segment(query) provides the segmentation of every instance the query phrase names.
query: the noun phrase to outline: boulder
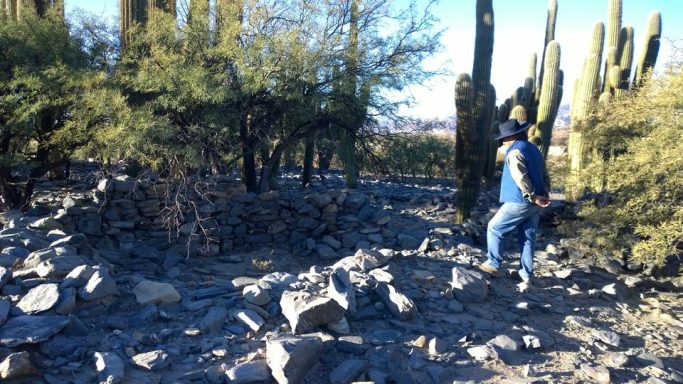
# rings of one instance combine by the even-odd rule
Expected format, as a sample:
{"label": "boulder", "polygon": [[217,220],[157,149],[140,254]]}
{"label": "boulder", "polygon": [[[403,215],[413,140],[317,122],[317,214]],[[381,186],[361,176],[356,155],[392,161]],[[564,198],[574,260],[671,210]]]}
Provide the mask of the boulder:
{"label": "boulder", "polygon": [[385,304],[389,309],[397,318],[406,321],[412,318],[417,311],[417,309],[414,303],[411,299],[399,292],[390,284],[379,282],[377,285],[376,291],[382,299]]}
{"label": "boulder", "polygon": [[339,321],[344,315],[344,308],[332,298],[313,295],[305,292],[298,292],[286,291],[282,294],[280,305],[283,315],[288,319],[293,333],[299,334],[308,332],[319,326]]}
{"label": "boulder", "polygon": [[99,267],[93,274],[85,285],[79,290],[78,294],[80,298],[86,301],[92,301],[114,294],[116,291],[116,283],[113,278],[109,276],[108,270],[103,267]]}
{"label": "boulder", "polygon": [[42,284],[33,288],[17,303],[16,307],[26,314],[30,315],[35,314],[49,310],[59,301],[59,290],[58,285],[54,283]]}
{"label": "boulder", "polygon": [[323,349],[323,343],[321,339],[317,337],[309,336],[296,337],[291,336],[287,337],[278,337],[267,340],[266,347],[266,360],[269,368],[271,369],[272,375],[279,384],[297,384],[302,380],[318,360]]}
{"label": "boulder", "polygon": [[486,281],[482,275],[478,272],[460,267],[454,267],[452,270],[452,275],[453,279],[451,283],[455,297],[458,301],[466,303],[471,302],[481,302],[487,297],[488,291],[488,286]]}
{"label": "boulder", "polygon": [[138,303],[143,305],[153,303],[173,303],[178,302],[182,299],[180,295],[173,286],[167,283],[162,283],[146,280],[137,284],[133,290]]}

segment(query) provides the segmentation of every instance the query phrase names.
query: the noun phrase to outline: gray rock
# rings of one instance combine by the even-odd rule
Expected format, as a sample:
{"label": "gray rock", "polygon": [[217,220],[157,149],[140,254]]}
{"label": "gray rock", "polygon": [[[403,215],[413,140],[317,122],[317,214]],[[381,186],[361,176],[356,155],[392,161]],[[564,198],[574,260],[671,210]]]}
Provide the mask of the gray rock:
{"label": "gray rock", "polygon": [[299,383],[316,363],[323,349],[323,343],[321,339],[317,337],[304,336],[300,337],[279,337],[268,339],[266,343],[266,359],[268,367],[271,369],[272,375],[279,384],[294,384]]}
{"label": "gray rock", "polygon": [[39,373],[33,366],[30,360],[29,353],[25,351],[17,353],[13,353],[6,357],[0,364],[0,379],[10,379],[34,375]]}
{"label": "gray rock", "polygon": [[368,197],[366,195],[358,193],[353,193],[346,196],[346,197],[343,203],[344,207],[350,211],[354,212],[361,208],[368,201]]}
{"label": "gray rock", "polygon": [[418,248],[418,252],[422,253],[426,253],[429,249],[430,239],[429,237],[425,237],[421,244]]}
{"label": "gray rock", "polygon": [[461,303],[454,299],[448,302],[448,310],[454,313],[460,313],[464,311],[464,307]]}
{"label": "gray rock", "polygon": [[337,253],[333,248],[326,244],[320,244],[315,247],[315,249],[316,253],[324,260],[329,260],[338,258],[338,254]]}
{"label": "gray rock", "polygon": [[255,360],[255,361],[239,364],[229,369],[227,369],[225,374],[231,384],[242,384],[259,383],[267,381],[271,378],[270,372],[266,360]]}
{"label": "gray rock", "polygon": [[35,268],[41,263],[47,260],[54,258],[58,256],[65,256],[76,255],[77,251],[74,247],[67,245],[58,247],[38,250],[32,252],[24,259],[22,264],[24,268]]}
{"label": "gray rock", "polygon": [[330,374],[329,379],[331,384],[349,384],[368,369],[369,365],[368,361],[357,359],[348,359],[343,362],[333,369]]}
{"label": "gray rock", "polygon": [[88,243],[87,238],[84,234],[80,233],[66,236],[52,242],[49,246],[49,248],[53,248],[62,246],[67,245],[80,249],[80,248]]}
{"label": "gray rock", "polygon": [[265,322],[261,316],[254,311],[246,309],[244,310],[238,310],[234,316],[241,322],[247,326],[255,332],[258,332]]}
{"label": "gray rock", "polygon": [[596,339],[601,341],[606,344],[619,348],[621,340],[619,335],[612,331],[606,330],[594,330],[591,335]]}
{"label": "gray rock", "polygon": [[9,300],[2,298],[0,298],[0,326],[1,326],[7,321],[9,313],[11,306],[11,304]]}
{"label": "gray rock", "polygon": [[334,238],[334,237],[328,235],[323,237],[322,241],[326,244],[333,248],[333,249],[338,250],[342,248],[342,243]]}
{"label": "gray rock", "polygon": [[342,319],[336,322],[326,324],[327,328],[334,332],[339,333],[337,334],[347,335],[351,333],[350,326],[346,317],[342,317]]}
{"label": "gray rock", "polygon": [[558,278],[563,279],[567,279],[572,276],[573,270],[574,269],[561,269],[563,270],[554,271],[553,274]]}
{"label": "gray rock", "polygon": [[328,289],[328,295],[333,299],[344,309],[352,313],[356,313],[356,305],[354,287],[352,284],[348,271],[344,268],[335,268],[330,275],[330,279]]}
{"label": "gray rock", "polygon": [[434,355],[438,355],[447,352],[450,347],[450,345],[447,341],[442,338],[435,337],[429,340],[428,346],[428,350],[429,354]]}
{"label": "gray rock", "polygon": [[62,315],[68,315],[72,313],[75,308],[76,304],[76,298],[77,294],[75,288],[67,288],[61,290],[59,302],[55,305],[54,310],[57,314]]}
{"label": "gray rock", "polygon": [[80,288],[87,283],[91,276],[95,273],[96,269],[94,267],[87,265],[82,265],[75,268],[70,272],[65,277],[60,285],[60,288]]}
{"label": "gray rock", "polygon": [[79,218],[77,222],[77,229],[84,234],[94,236],[102,236],[102,217],[98,214],[88,214],[90,215],[85,215]]}
{"label": "gray rock", "polygon": [[108,352],[95,352],[94,355],[96,369],[100,383],[114,384],[122,382],[125,377],[125,363],[116,353]]}
{"label": "gray rock", "polygon": [[384,303],[395,316],[400,319],[405,321],[411,319],[417,311],[417,308],[412,300],[398,291],[390,284],[380,282],[377,284],[376,291],[382,299]]}
{"label": "gray rock", "polygon": [[296,275],[284,272],[273,272],[262,277],[258,281],[259,285],[272,290],[284,290],[292,287],[298,283],[298,279]]}
{"label": "gray rock", "polygon": [[480,346],[472,347],[467,349],[468,354],[477,360],[490,360],[498,358],[498,353],[491,347],[487,345],[482,345],[484,346]]}
{"label": "gray rock", "polygon": [[222,327],[227,317],[228,313],[226,307],[217,307],[215,306],[210,308],[208,312],[200,322],[199,327],[203,332],[218,332]]}
{"label": "gray rock", "polygon": [[379,282],[392,283],[394,279],[393,275],[390,273],[382,269],[378,268],[374,269],[369,272],[369,276],[370,276]]}
{"label": "gray rock", "polygon": [[4,286],[9,282],[12,277],[12,269],[10,268],[6,268],[2,266],[0,266],[0,289]]}
{"label": "gray rock", "polygon": [[136,300],[139,304],[160,303],[172,303],[180,301],[181,299],[180,295],[172,285],[165,283],[153,282],[148,280],[144,280],[136,285],[132,292],[136,295]]}
{"label": "gray rock", "polygon": [[510,337],[506,335],[498,335],[487,343],[488,345],[496,347],[502,350],[509,351],[518,351],[520,347],[520,343]]}
{"label": "gray rock", "polygon": [[162,350],[156,350],[148,352],[142,353],[137,354],[132,357],[132,362],[136,365],[140,367],[144,368],[150,371],[156,371],[162,369],[166,367],[170,364],[170,359],[168,353]]}
{"label": "gray rock", "polygon": [[59,289],[57,284],[51,283],[53,284],[42,284],[31,289],[16,305],[24,314],[32,315],[49,310],[59,301]]}
{"label": "gray rock", "polygon": [[46,218],[42,218],[30,223],[28,226],[29,228],[41,230],[48,231],[56,229],[62,229],[65,227],[59,222],[50,216]]}
{"label": "gray rock", "polygon": [[254,284],[243,287],[242,294],[245,300],[250,303],[255,305],[262,306],[268,304],[271,300],[270,295],[267,290],[258,285]]}
{"label": "gray rock", "polygon": [[299,292],[285,291],[282,295],[280,302],[280,306],[283,314],[289,322],[293,333],[298,334],[308,332],[319,326],[339,321],[344,315],[344,310],[334,299],[327,297],[315,296],[305,292]]}
{"label": "gray rock", "polygon": [[352,231],[342,235],[342,243],[343,247],[352,249],[356,247],[356,246],[362,239],[362,237],[360,233],[356,231]]}
{"label": "gray rock", "polygon": [[338,340],[336,346],[339,351],[358,355],[362,355],[366,351],[367,347],[364,343],[363,336],[342,336]]}
{"label": "gray rock", "polygon": [[486,281],[482,275],[478,272],[459,267],[454,267],[452,270],[453,281],[452,282],[453,292],[457,300],[464,303],[473,302],[481,302],[487,297],[488,291],[488,287]]}
{"label": "gray rock", "polygon": [[605,363],[610,367],[615,368],[621,368],[627,365],[629,361],[629,357],[626,354],[617,352],[606,353],[605,359]]}
{"label": "gray rock", "polygon": [[579,374],[590,381],[599,383],[603,383],[607,384],[611,382],[610,372],[609,372],[608,368],[602,365],[592,365],[588,363],[582,363],[579,368]]}
{"label": "gray rock", "polygon": [[358,249],[354,255],[356,265],[363,271],[367,271],[375,269],[381,267],[389,262],[393,256],[393,254],[386,255],[382,252],[373,250],[365,249]]}
{"label": "gray rock", "polygon": [[534,335],[524,335],[523,338],[524,343],[526,348],[529,349],[538,349],[542,346],[540,338]]}
{"label": "gray rock", "polygon": [[44,261],[37,265],[35,269],[36,273],[41,277],[48,278],[62,278],[75,268],[88,262],[85,259],[79,256],[57,256]]}
{"label": "gray rock", "polygon": [[400,248],[405,249],[411,249],[409,250],[415,249],[419,247],[421,243],[419,240],[412,236],[405,234],[399,234],[397,237]]}
{"label": "gray rock", "polygon": [[25,344],[35,344],[46,340],[63,329],[73,321],[72,317],[56,316],[36,316],[23,315],[10,318],[0,329],[0,346],[13,347]]}
{"label": "gray rock", "polygon": [[331,203],[332,202],[332,198],[327,194],[321,194],[316,193],[309,195],[305,198],[308,203],[319,209],[321,209],[325,207]]}
{"label": "gray rock", "polygon": [[78,294],[80,298],[86,301],[92,301],[114,294],[117,288],[115,280],[111,277],[110,277],[107,268],[101,267],[95,271],[86,284],[79,290]]}
{"label": "gray rock", "polygon": [[78,349],[87,347],[87,341],[77,337],[67,337],[60,334],[40,343],[40,352],[53,359],[61,357],[65,358],[74,354]]}

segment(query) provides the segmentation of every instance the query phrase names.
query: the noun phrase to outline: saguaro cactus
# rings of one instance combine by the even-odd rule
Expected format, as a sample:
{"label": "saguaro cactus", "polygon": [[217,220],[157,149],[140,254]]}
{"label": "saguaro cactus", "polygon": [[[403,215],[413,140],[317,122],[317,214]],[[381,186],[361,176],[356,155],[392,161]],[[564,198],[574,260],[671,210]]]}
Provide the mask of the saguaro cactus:
{"label": "saguaro cactus", "polygon": [[608,21],[606,33],[607,52],[603,78],[602,92],[613,92],[614,88],[611,85],[609,79],[611,70],[614,65],[619,65],[619,59],[620,55],[619,48],[619,43],[622,19],[622,0],[610,0],[608,10]]}
{"label": "saguaro cactus", "polygon": [[559,68],[560,62],[560,47],[559,43],[555,41],[551,41],[546,48],[546,53],[544,61],[544,75],[542,91],[540,97],[538,110],[537,127],[537,134],[541,139],[541,151],[544,157],[547,157],[548,150],[550,145],[552,130],[561,97],[560,72]]}
{"label": "saguaro cactus", "polygon": [[634,87],[640,86],[644,80],[647,73],[655,66],[660,46],[660,42],[662,26],[661,15],[659,11],[654,11],[649,15],[647,33],[645,40],[645,45],[641,53],[641,56],[638,64],[634,81]]}
{"label": "saguaro cactus", "polygon": [[548,7],[546,27],[543,56],[542,56],[540,72],[537,81],[538,83],[536,87],[535,100],[537,104],[540,99],[540,97],[544,73],[544,65],[546,52],[548,44],[555,39],[555,28],[557,16],[558,8],[558,4],[557,0],[549,0]]}
{"label": "saguaro cactus", "polygon": [[494,35],[494,17],[492,0],[477,0],[476,7],[476,27],[474,59],[472,77],[465,74],[460,75],[456,84],[455,97],[457,113],[456,150],[456,184],[459,190],[456,205],[455,222],[462,223],[469,217],[471,208],[475,205],[478,194],[487,152],[487,145],[489,141],[492,109],[493,103],[488,103],[491,96],[490,78]]}

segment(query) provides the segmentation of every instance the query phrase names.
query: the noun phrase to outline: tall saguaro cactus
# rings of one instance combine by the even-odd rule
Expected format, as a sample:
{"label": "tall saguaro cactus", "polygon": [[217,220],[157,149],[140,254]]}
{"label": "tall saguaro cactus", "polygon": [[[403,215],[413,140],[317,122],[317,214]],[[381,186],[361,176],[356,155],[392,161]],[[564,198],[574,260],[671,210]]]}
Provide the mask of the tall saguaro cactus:
{"label": "tall saguaro cactus", "polygon": [[543,83],[544,69],[544,63],[546,59],[546,53],[548,44],[555,39],[555,30],[558,8],[558,4],[557,0],[549,0],[547,16],[546,29],[543,54],[541,62],[541,66],[540,71],[537,82],[538,84],[536,88],[535,97],[537,103],[540,99],[541,91]]}
{"label": "tall saguaro cactus", "polygon": [[119,0],[120,36],[122,47],[125,47],[130,41],[130,28],[135,24],[145,25],[149,20],[155,16],[157,12],[166,12],[173,15],[176,15],[176,5],[174,0]]}
{"label": "tall saguaro cactus", "polygon": [[489,141],[491,118],[494,103],[490,103],[491,93],[490,79],[494,34],[494,17],[492,0],[476,0],[476,27],[474,59],[472,77],[466,74],[461,74],[456,82],[455,97],[457,126],[456,137],[456,184],[458,188],[458,197],[456,203],[455,221],[460,224],[468,218],[478,196],[483,169],[487,155],[487,145]]}
{"label": "tall saguaro cactus", "polygon": [[560,47],[559,43],[555,41],[551,41],[547,46],[544,61],[544,76],[542,90],[540,96],[537,119],[537,131],[540,135],[541,141],[541,152],[546,159],[550,144],[553,126],[562,94],[562,87],[560,84]]}
{"label": "tall saguaro cactus", "polygon": [[38,16],[42,17],[46,16],[47,12],[52,8],[56,9],[63,19],[64,15],[64,0],[0,0],[0,10],[10,19],[16,21],[20,20],[25,12],[35,12]]}
{"label": "tall saguaro cactus", "polygon": [[660,46],[660,42],[662,27],[661,13],[657,11],[653,11],[649,16],[647,29],[647,33],[644,46],[638,64],[634,81],[634,86],[637,87],[641,85],[645,78],[645,75],[655,66]]}

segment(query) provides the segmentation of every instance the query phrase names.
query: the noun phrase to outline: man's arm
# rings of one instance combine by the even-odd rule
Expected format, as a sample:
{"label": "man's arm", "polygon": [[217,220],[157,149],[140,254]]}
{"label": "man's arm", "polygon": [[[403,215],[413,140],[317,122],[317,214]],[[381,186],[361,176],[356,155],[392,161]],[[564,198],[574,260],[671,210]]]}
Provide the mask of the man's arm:
{"label": "man's arm", "polygon": [[515,183],[521,191],[523,195],[531,195],[534,191],[533,185],[529,176],[528,171],[522,152],[517,149],[513,149],[508,154],[506,158],[511,175]]}
{"label": "man's arm", "polygon": [[549,200],[547,194],[549,192],[550,184],[550,180],[544,168],[543,182],[546,189],[546,196],[536,196],[534,190],[522,152],[516,149],[512,149],[508,154],[506,158],[511,175],[515,183],[521,191],[523,196],[528,197],[529,201],[543,207],[547,207],[549,204]]}

